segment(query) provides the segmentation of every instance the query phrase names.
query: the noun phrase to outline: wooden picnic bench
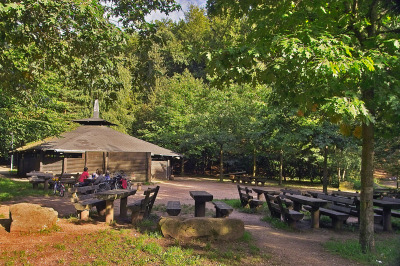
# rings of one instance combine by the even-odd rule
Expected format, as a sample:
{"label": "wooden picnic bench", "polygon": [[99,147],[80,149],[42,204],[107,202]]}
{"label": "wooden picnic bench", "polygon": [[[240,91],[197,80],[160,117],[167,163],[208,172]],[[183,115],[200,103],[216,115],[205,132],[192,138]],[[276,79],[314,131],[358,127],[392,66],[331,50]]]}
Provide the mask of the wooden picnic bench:
{"label": "wooden picnic bench", "polygon": [[50,181],[53,177],[53,173],[47,173],[41,172],[34,171],[27,173],[26,176],[29,177],[29,182],[33,185],[33,189],[37,189],[39,184],[43,183],[44,185],[44,190],[48,190],[49,184],[49,179]]}
{"label": "wooden picnic bench", "polygon": [[68,191],[72,193],[71,201],[74,205],[77,212],[77,215],[80,220],[88,220],[90,211],[95,206],[99,215],[105,215],[106,204],[106,200],[102,200],[94,197],[94,195],[99,187],[99,185],[89,185],[91,186],[78,187],[70,188]]}
{"label": "wooden picnic bench", "polygon": [[255,208],[263,204],[263,203],[261,200],[255,199],[254,198],[250,193],[252,193],[252,190],[247,188],[247,187],[244,188],[239,185],[237,185],[238,190],[241,203],[242,207],[249,205],[250,208]]}
{"label": "wooden picnic bench", "polygon": [[167,213],[171,216],[178,216],[181,211],[181,206],[180,201],[168,201],[166,209]]}
{"label": "wooden picnic bench", "polygon": [[[400,199],[389,197],[384,197],[380,200],[386,201],[393,202],[400,202]],[[391,216],[395,217],[400,218],[400,211],[395,210],[391,210]],[[383,215],[383,208],[374,208],[374,211],[376,214]]]}
{"label": "wooden picnic bench", "polygon": [[78,184],[79,173],[75,174],[67,173],[62,173],[62,174],[58,176],[58,180],[66,186],[71,187],[73,187],[77,182]]}
{"label": "wooden picnic bench", "polygon": [[240,183],[240,176],[238,175],[242,175],[247,173],[245,171],[241,171],[239,172],[229,173],[227,174],[232,182],[233,183],[235,182]]}
{"label": "wooden picnic bench", "polygon": [[[359,202],[356,197],[350,198],[352,197],[335,196],[322,194],[318,194],[317,197],[331,202],[326,208],[322,208],[325,216],[326,215],[331,217],[333,226],[337,229],[340,229],[340,226],[336,220],[342,220],[342,223],[346,221],[348,217],[345,220],[345,216],[340,214],[345,214],[359,218]],[[374,218],[375,223],[380,223],[382,220],[382,216],[375,213]],[[331,212],[327,210],[329,210],[340,212],[338,213]],[[323,214],[321,210],[320,207],[321,214]]]}
{"label": "wooden picnic bench", "polygon": [[[336,230],[340,230],[343,224],[349,217],[352,212],[355,208],[354,199],[345,198],[341,197],[337,197],[320,193],[315,196],[321,199],[328,200],[329,202],[326,207],[319,208],[320,214],[321,215],[327,216],[331,218],[333,228]],[[309,206],[304,206],[305,210],[309,210]]]}
{"label": "wooden picnic bench", "polygon": [[290,209],[286,206],[279,195],[274,195],[266,194],[266,201],[272,217],[282,219],[291,227],[295,229],[297,221],[303,219],[304,215],[303,213]]}
{"label": "wooden picnic bench", "polygon": [[260,184],[263,186],[264,186],[268,179],[266,178],[268,177],[255,177],[254,180],[257,187],[259,183]]}
{"label": "wooden picnic bench", "polygon": [[232,207],[224,202],[218,201],[213,201],[212,203],[214,204],[216,211],[216,218],[224,218],[229,216],[233,211],[233,207]]}
{"label": "wooden picnic bench", "polygon": [[132,224],[134,224],[139,221],[145,218],[148,218],[151,212],[151,210],[155,201],[160,187],[156,186],[155,188],[148,188],[148,189],[144,191],[144,198],[140,200],[134,202],[133,204],[127,205],[127,208],[131,210],[132,214],[131,216]]}

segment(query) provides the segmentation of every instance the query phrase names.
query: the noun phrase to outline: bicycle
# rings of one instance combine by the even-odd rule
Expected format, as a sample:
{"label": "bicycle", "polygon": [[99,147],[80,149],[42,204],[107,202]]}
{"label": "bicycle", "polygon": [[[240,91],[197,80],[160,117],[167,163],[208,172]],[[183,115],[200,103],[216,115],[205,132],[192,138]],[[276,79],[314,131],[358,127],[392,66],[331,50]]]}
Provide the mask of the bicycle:
{"label": "bicycle", "polygon": [[65,187],[63,183],[59,180],[55,180],[53,192],[55,196],[57,193],[62,197],[63,197],[65,193]]}

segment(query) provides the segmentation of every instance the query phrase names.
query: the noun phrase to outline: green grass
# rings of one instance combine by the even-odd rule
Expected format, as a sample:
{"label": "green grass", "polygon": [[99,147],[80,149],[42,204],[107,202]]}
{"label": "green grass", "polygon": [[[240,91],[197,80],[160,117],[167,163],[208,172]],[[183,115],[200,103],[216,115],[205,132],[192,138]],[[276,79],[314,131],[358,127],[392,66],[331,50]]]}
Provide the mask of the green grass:
{"label": "green grass", "polygon": [[32,196],[39,196],[48,195],[48,192],[46,192],[42,189],[35,189],[35,191],[32,187],[32,184],[28,182],[16,181],[11,180],[6,178],[1,178],[0,176],[0,202],[4,201],[13,200],[21,197]]}
{"label": "green grass", "polygon": [[325,243],[324,246],[326,249],[332,253],[337,254],[345,258],[361,263],[369,265],[400,265],[400,258],[399,254],[400,246],[400,239],[396,235],[392,237],[381,237],[384,238],[375,241],[376,253],[367,253],[365,254],[361,252],[361,248],[357,239],[344,241],[335,240],[331,240]]}

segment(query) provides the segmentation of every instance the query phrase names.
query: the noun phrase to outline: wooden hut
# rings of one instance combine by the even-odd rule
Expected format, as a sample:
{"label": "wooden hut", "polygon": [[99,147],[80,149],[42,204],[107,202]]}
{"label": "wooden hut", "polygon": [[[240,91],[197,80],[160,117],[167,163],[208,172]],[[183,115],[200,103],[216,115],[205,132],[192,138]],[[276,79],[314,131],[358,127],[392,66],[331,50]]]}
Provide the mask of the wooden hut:
{"label": "wooden hut", "polygon": [[59,137],[50,138],[17,149],[17,154],[18,174],[22,176],[31,171],[51,172],[55,174],[68,173],[81,173],[85,165],[91,174],[98,168],[104,171],[109,170],[110,172],[123,171],[135,181],[151,181],[152,178],[163,179],[168,179],[171,175],[171,159],[181,156],[172,151],[117,131],[110,128],[111,123],[98,117],[98,112],[95,105],[95,109],[93,118],[83,119],[73,121],[81,124],[78,128],[70,132],[66,132]]}

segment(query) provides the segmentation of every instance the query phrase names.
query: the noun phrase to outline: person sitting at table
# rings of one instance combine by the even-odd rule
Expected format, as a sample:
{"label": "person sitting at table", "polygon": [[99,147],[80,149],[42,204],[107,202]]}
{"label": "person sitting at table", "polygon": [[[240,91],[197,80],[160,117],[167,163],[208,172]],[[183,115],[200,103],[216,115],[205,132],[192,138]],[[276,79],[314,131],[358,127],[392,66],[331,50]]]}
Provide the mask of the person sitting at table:
{"label": "person sitting at table", "polygon": [[86,167],[84,167],[84,170],[80,176],[78,180],[80,186],[85,185],[86,181],[89,177],[90,176],[88,172],[88,168]]}
{"label": "person sitting at table", "polygon": [[96,184],[104,183],[106,181],[105,177],[102,173],[102,171],[103,170],[97,169],[96,173],[98,174],[98,177],[94,180],[93,185],[98,185]]}
{"label": "person sitting at table", "polygon": [[107,170],[105,174],[105,180],[107,181],[111,180],[110,173],[111,172]]}

